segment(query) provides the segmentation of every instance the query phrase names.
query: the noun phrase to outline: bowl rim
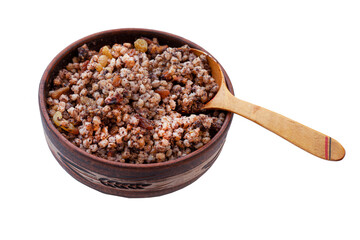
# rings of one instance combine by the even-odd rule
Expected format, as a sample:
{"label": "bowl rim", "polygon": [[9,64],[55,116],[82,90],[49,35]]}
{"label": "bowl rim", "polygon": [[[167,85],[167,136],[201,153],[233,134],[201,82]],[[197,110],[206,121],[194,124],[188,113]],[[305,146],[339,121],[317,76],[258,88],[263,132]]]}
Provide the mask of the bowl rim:
{"label": "bowl rim", "polygon": [[[200,148],[186,155],[175,159],[162,162],[141,164],[127,163],[123,163],[110,160],[93,155],[78,147],[65,138],[53,124],[47,110],[45,92],[46,80],[50,78],[52,72],[55,66],[60,63],[63,58],[77,47],[96,39],[103,35],[107,35],[113,33],[130,32],[143,32],[166,36],[183,41],[190,45],[205,52],[211,56],[216,60],[210,53],[195,43],[189,40],[174,34],[158,30],[143,28],[118,28],[98,32],[88,35],[70,44],[58,53],[52,60],[46,68],[41,78],[39,86],[38,95],[39,106],[42,119],[48,128],[56,137],[61,142],[74,151],[79,153],[87,158],[91,161],[99,162],[105,165],[110,165],[123,168],[140,169],[144,169],[171,166],[181,162],[185,162],[186,160],[190,160],[195,156],[200,154],[210,147],[225,133],[227,128],[230,127],[233,115],[231,112],[226,112],[225,120],[220,129],[210,141]],[[226,83],[230,92],[234,94],[232,85],[230,80],[220,63],[219,63],[223,72]]]}

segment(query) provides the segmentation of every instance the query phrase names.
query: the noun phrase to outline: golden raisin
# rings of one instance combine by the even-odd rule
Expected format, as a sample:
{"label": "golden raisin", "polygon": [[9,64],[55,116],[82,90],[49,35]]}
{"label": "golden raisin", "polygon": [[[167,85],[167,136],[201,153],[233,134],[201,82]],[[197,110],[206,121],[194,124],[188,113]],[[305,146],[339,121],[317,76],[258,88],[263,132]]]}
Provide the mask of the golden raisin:
{"label": "golden raisin", "polygon": [[146,52],[148,48],[148,42],[147,44],[146,40],[142,39],[137,39],[134,43],[135,49],[141,52]]}
{"label": "golden raisin", "polygon": [[105,47],[101,48],[100,53],[107,56],[109,59],[113,58],[113,57],[108,46],[103,46]]}
{"label": "golden raisin", "polygon": [[103,66],[99,63],[95,65],[95,69],[99,72],[101,72],[103,68]]}
{"label": "golden raisin", "polygon": [[98,62],[103,66],[101,67],[106,67],[108,63],[108,57],[106,55],[102,55],[98,58]]}
{"label": "golden raisin", "polygon": [[63,94],[70,90],[69,86],[65,86],[67,87],[63,87],[56,90],[50,94],[50,97],[54,99],[57,99]]}

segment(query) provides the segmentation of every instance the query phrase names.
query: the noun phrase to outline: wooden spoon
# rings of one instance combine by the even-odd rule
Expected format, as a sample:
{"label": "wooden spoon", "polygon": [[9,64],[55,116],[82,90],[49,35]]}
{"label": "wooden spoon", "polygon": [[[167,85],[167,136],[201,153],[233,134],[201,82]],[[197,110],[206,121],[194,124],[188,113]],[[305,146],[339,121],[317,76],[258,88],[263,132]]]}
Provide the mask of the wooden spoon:
{"label": "wooden spoon", "polygon": [[211,68],[213,78],[214,78],[220,87],[217,93],[202,109],[219,109],[229,111],[235,113],[248,119],[271,131],[302,149],[314,155],[323,159],[337,161],[342,159],[345,155],[345,150],[339,142],[332,138],[308,127],[272,111],[236,98],[231,94],[227,88],[220,65],[211,57],[207,54],[197,49],[190,49],[196,56],[205,55]]}

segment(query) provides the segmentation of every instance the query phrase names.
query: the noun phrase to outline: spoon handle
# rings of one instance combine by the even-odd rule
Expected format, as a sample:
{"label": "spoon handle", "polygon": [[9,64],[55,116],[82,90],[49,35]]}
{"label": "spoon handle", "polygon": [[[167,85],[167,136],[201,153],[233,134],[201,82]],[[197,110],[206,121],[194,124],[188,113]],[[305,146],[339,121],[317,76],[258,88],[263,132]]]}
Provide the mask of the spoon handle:
{"label": "spoon handle", "polygon": [[[315,130],[308,127],[286,117],[259,106],[247,102],[234,97],[226,88],[221,88],[223,93],[221,98],[215,98],[213,100],[206,104],[206,108],[214,109],[214,108],[227,110],[242,116],[260,125],[276,134],[304,150],[314,155],[323,159],[336,161],[342,159],[345,155],[345,150],[339,142],[332,138]],[[220,101],[216,100],[220,99]]]}

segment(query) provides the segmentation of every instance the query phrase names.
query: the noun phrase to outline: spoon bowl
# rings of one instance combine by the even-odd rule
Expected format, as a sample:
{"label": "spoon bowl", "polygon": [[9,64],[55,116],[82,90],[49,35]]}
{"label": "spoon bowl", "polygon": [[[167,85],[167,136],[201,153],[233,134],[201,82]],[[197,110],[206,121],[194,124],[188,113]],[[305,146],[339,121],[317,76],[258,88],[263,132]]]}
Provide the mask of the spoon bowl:
{"label": "spoon bowl", "polygon": [[279,114],[264,108],[236,98],[227,88],[221,68],[215,59],[198,49],[190,49],[196,56],[205,55],[211,69],[212,75],[219,87],[217,94],[206,104],[204,105],[202,109],[217,109],[229,111],[244,117],[252,121],[269,130],[302,149],[314,155],[323,159],[335,161],[343,159],[345,155],[345,150],[339,142],[332,138],[324,134],[317,131]]}

